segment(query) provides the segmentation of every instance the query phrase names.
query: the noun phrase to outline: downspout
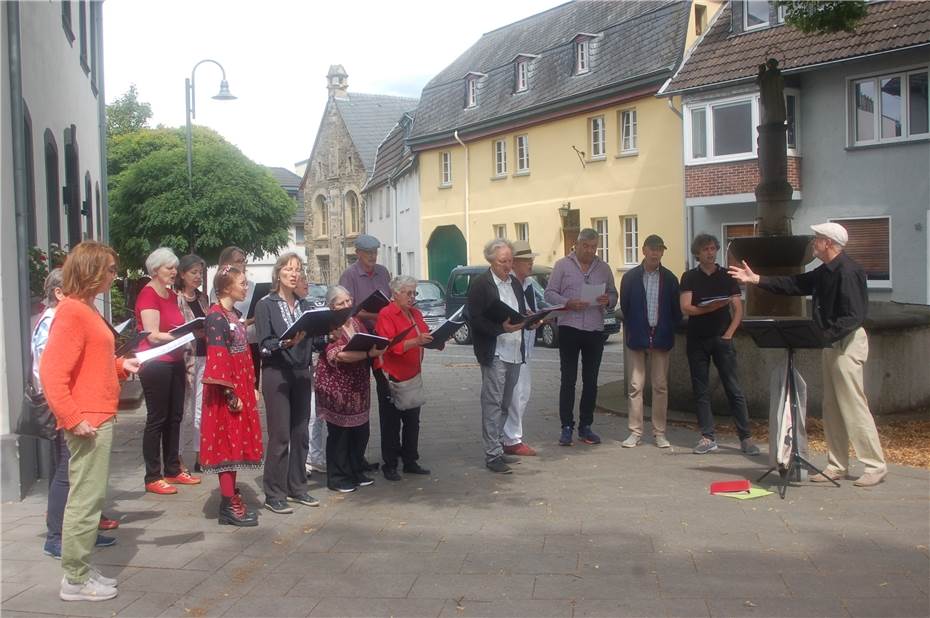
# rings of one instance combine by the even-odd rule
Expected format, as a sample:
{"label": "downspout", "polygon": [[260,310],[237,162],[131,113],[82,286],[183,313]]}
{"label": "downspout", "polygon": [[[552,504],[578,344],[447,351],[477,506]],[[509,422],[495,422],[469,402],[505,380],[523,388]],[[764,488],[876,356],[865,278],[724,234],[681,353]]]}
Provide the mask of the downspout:
{"label": "downspout", "polygon": [[462,146],[465,151],[465,179],[464,202],[464,209],[465,227],[464,232],[466,243],[466,264],[471,264],[470,255],[470,224],[469,226],[470,214],[469,187],[470,167],[469,152],[468,148],[460,138],[457,130],[455,130],[453,136],[456,141]]}
{"label": "downspout", "polygon": [[[100,242],[110,244],[109,237],[108,184],[107,163],[107,144],[106,102],[104,87],[104,81],[102,4],[93,12],[96,25],[97,41],[92,41],[91,45],[97,45],[97,89],[98,121],[100,164],[99,178],[100,186],[100,199],[101,235]],[[105,315],[108,320],[112,319],[112,307],[109,289],[105,296],[104,307]]]}
{"label": "downspout", "polygon": [[682,111],[676,109],[673,103],[673,97],[669,96],[667,100],[668,107],[682,122],[682,130],[681,134],[682,138],[681,161],[681,167],[683,175],[683,179],[681,188],[682,194],[682,202],[684,210],[685,219],[684,242],[682,246],[685,248],[685,257],[684,270],[690,269],[689,250],[690,244],[693,237],[693,224],[691,211],[687,203],[685,183],[686,183],[685,175],[686,171],[684,150],[687,146],[687,141],[684,132],[683,115]]}
{"label": "downspout", "polygon": [[[27,197],[27,178],[25,166],[25,147],[24,106],[22,84],[22,68],[19,3],[6,1],[8,54],[11,106],[11,121],[14,197],[15,229],[17,252],[19,256],[28,256]],[[21,259],[17,261],[18,281],[18,305],[20,329],[20,345],[23,386],[25,386],[26,376],[31,374],[30,349],[31,330],[30,325],[30,276],[28,260]]]}
{"label": "downspout", "polygon": [[[391,208],[393,212],[393,243],[395,254],[394,263],[396,275],[400,275],[402,270],[401,267],[401,253],[398,244],[398,219],[399,209],[397,206],[397,189],[396,184],[393,180],[389,180],[389,185],[392,195],[392,201]],[[409,275],[411,273],[405,273]]]}

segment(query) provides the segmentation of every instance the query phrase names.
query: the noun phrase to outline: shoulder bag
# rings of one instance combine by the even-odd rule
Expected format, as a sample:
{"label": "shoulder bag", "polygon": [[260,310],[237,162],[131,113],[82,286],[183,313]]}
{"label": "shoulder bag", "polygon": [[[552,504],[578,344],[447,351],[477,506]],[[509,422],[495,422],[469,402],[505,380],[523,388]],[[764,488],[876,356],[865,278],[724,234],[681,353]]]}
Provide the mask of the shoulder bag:
{"label": "shoulder bag", "polygon": [[[410,379],[402,381],[396,381],[388,375],[388,383],[393,405],[398,410],[402,411],[417,408],[425,404],[425,399],[423,391],[423,386],[422,373],[418,373],[417,375]],[[420,330],[416,323],[416,319],[414,317],[413,322],[414,329],[419,337]],[[423,351],[421,347],[420,352],[422,361]]]}

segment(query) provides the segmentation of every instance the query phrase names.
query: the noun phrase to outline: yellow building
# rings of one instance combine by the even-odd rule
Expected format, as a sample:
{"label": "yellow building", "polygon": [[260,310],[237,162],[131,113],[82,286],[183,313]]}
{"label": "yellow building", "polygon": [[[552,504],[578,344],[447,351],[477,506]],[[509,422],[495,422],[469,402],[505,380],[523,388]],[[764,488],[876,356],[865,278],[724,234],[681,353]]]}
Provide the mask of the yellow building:
{"label": "yellow building", "polygon": [[661,234],[669,248],[664,263],[674,271],[684,270],[686,256],[683,205],[682,140],[680,111],[654,95],[679,65],[685,49],[706,24],[708,7],[703,2],[586,2],[568,3],[486,34],[423,89],[409,144],[418,153],[424,276],[446,282],[449,270],[458,264],[483,262],[481,247],[494,236],[528,240],[539,255],[536,262],[549,265],[569,251],[580,228],[592,227],[601,233],[601,256],[619,273],[639,263],[641,242],[648,234]]}

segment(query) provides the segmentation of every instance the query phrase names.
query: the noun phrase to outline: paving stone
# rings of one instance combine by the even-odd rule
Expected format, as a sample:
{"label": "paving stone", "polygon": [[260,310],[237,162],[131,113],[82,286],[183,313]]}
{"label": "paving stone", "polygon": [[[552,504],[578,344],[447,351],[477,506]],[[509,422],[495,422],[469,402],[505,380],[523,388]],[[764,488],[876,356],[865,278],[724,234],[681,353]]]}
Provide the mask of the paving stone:
{"label": "paving stone", "polygon": [[439,618],[505,618],[522,617],[545,618],[571,618],[573,607],[570,601],[540,601],[536,600],[520,601],[477,601],[464,599],[446,601]]}
{"label": "paving stone", "polygon": [[182,596],[157,616],[165,618],[189,618],[193,616],[200,618],[211,618],[221,616],[236,603],[239,597],[210,596],[195,591],[193,594]]}
{"label": "paving stone", "polygon": [[311,617],[330,618],[341,618],[351,616],[363,616],[367,618],[392,618],[398,616],[403,616],[409,618],[434,618],[439,615],[442,610],[444,601],[429,599],[363,599],[341,598],[328,598],[323,600],[315,606],[310,614]]}
{"label": "paving stone", "polygon": [[926,598],[926,592],[921,590],[906,574],[857,571],[828,575],[813,575],[786,572],[781,575],[795,597],[806,598],[828,596],[844,599],[857,598]]}
{"label": "paving stone", "polygon": [[651,537],[640,535],[621,534],[592,536],[586,535],[559,535],[551,534],[545,536],[543,551],[547,553],[588,552],[596,551],[607,552],[615,552],[627,554],[636,553],[653,553],[654,549]]}
{"label": "paving stone", "polygon": [[594,601],[586,600],[575,603],[574,610],[574,618],[606,618],[625,617],[638,618],[646,616],[653,617],[682,618],[709,618],[710,614],[704,600],[700,598],[684,599],[666,600],[662,599],[650,600]]}
{"label": "paving stone", "polygon": [[[334,574],[322,572],[306,575],[288,591],[288,596],[324,598],[335,597],[360,598],[406,598],[417,576],[412,574],[387,572],[383,573],[372,573],[367,575],[362,579],[347,576],[343,574]],[[312,571],[312,562],[308,567],[308,571]]]}
{"label": "paving stone", "polygon": [[534,577],[529,575],[443,574],[426,574],[418,577],[409,594],[410,598],[466,599],[471,600],[528,600],[532,598]]}
{"label": "paving stone", "polygon": [[129,605],[120,610],[117,615],[121,617],[130,618],[149,618],[153,616],[157,616],[173,605],[182,595],[169,592],[157,591],[144,592],[142,596]]}
{"label": "paving stone", "polygon": [[482,573],[506,575],[513,574],[571,574],[577,572],[578,562],[578,557],[577,553],[552,554],[525,554],[517,552],[501,551],[494,552],[479,552],[469,553],[461,567],[461,572],[467,574],[478,574]]}
{"label": "paving stone", "polygon": [[60,577],[53,583],[39,583],[9,600],[4,602],[3,607],[4,616],[8,611],[34,612],[44,614],[52,614],[68,616],[110,616],[137,600],[143,594],[136,591],[120,591],[119,595],[113,599],[97,602],[64,602],[59,598],[60,582]]}
{"label": "paving stone", "polygon": [[533,599],[605,600],[634,599],[658,599],[657,579],[655,575],[647,573],[640,575],[590,575],[586,576],[568,575],[541,575],[536,577]]}
{"label": "paving stone", "polygon": [[178,596],[185,594],[205,580],[208,576],[207,572],[192,570],[168,569],[157,569],[143,568],[128,578],[119,578],[119,590],[138,590],[144,592],[152,590],[170,591]]}
{"label": "paving stone", "polygon": [[308,616],[315,605],[319,604],[319,599],[282,597],[275,598],[263,597],[244,597],[236,600],[232,607],[222,614],[225,617],[243,618],[266,617],[280,617],[284,618]]}
{"label": "paving stone", "polygon": [[[717,617],[740,618],[747,617],[767,618],[775,616],[782,618],[814,618],[840,616],[846,616],[846,610],[842,602],[837,599],[822,598],[804,599],[782,598],[777,599],[765,598],[747,598],[745,599],[712,599],[708,601],[712,616]],[[889,618],[900,614],[886,614],[882,618]]]}
{"label": "paving stone", "polygon": [[4,582],[0,588],[0,593],[2,593],[2,601],[6,601],[27,590],[35,584],[29,583],[14,583]]}
{"label": "paving stone", "polygon": [[371,573],[386,572],[419,574],[424,573],[459,573],[466,556],[464,553],[458,554],[447,552],[418,554],[414,557],[400,558],[397,553],[387,552],[373,552],[354,555],[350,554],[338,554],[344,556],[353,556],[354,560],[346,572],[352,575],[366,575]]}
{"label": "paving stone", "polygon": [[[662,599],[689,598],[718,598],[729,599],[738,598],[781,598],[790,596],[788,588],[778,573],[768,573],[756,571],[738,577],[732,573],[720,574],[695,574],[692,569],[667,567],[657,571],[660,595]],[[798,577],[805,577],[809,574],[802,574]]]}
{"label": "paving stone", "polygon": [[930,601],[925,597],[920,598],[886,599],[848,599],[844,601],[847,612],[854,618],[924,618],[930,614]]}

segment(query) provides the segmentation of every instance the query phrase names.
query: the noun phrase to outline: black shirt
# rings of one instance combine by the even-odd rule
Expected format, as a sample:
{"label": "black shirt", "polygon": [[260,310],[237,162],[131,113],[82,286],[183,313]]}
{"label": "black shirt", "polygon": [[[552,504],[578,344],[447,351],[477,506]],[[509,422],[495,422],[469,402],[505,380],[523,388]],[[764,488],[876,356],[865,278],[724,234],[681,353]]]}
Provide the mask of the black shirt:
{"label": "black shirt", "polygon": [[[715,269],[713,273],[708,275],[698,266],[684,273],[681,278],[680,293],[692,292],[691,306],[698,306],[700,302],[712,298],[736,296],[741,294],[739,286],[735,279],[729,276],[726,270],[715,264]],[[687,324],[687,336],[691,339],[709,338],[722,336],[729,327],[732,320],[729,303],[711,313],[695,316],[689,316]]]}
{"label": "black shirt", "polygon": [[[206,318],[206,314],[203,310],[200,300],[200,292],[197,291],[194,300],[190,301],[184,299],[195,318],[198,317],[202,317]],[[195,356],[202,357],[206,357],[206,343],[204,338],[197,338],[195,341]]]}
{"label": "black shirt", "polygon": [[812,295],[814,321],[825,333],[826,339],[831,342],[837,341],[859,328],[867,318],[868,296],[866,275],[862,267],[843,251],[829,263],[822,265],[812,271],[792,276],[760,276],[759,288],[778,294],[802,296]]}

